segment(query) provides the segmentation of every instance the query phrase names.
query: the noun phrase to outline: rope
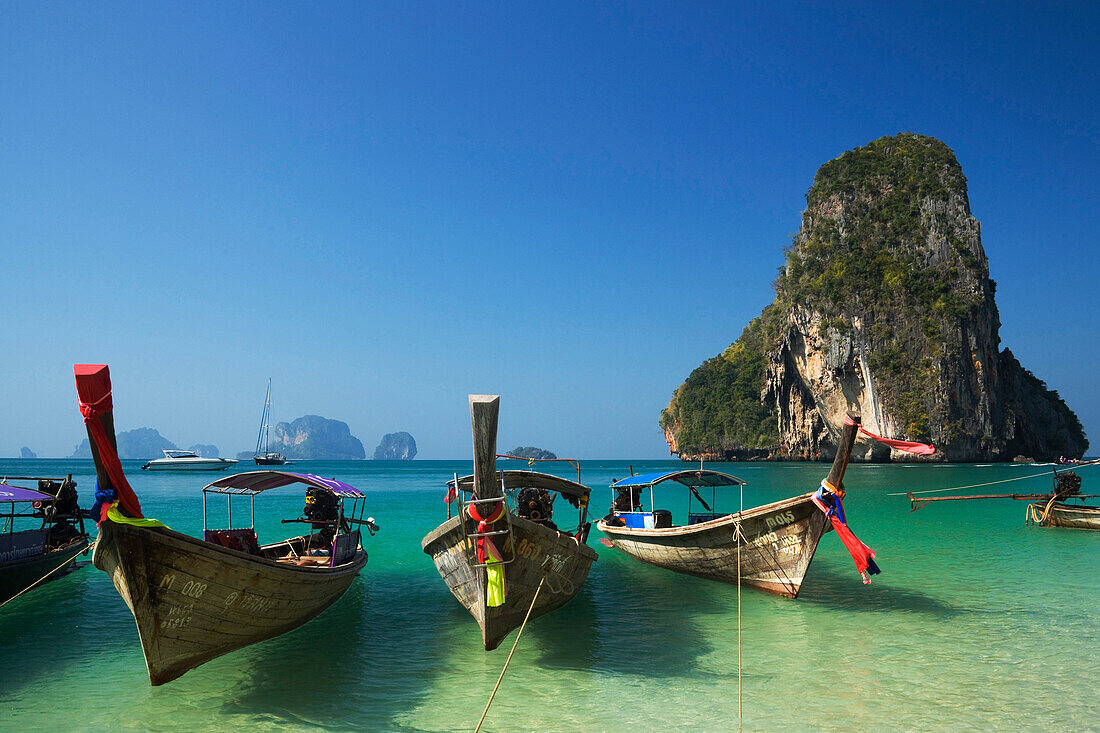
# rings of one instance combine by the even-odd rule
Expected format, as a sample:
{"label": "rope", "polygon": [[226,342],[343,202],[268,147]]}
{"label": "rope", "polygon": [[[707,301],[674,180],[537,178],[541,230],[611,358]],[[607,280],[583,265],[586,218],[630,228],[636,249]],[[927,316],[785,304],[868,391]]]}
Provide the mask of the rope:
{"label": "rope", "polygon": [[516,639],[510,652],[496,684],[492,692],[481,717],[475,729],[474,733],[479,733],[481,727],[499,687],[501,683],[527,623],[533,610],[536,601],[547,576],[544,574],[536,590],[530,606],[518,632]]}
{"label": "rope", "polygon": [[[906,496],[910,493],[915,495],[922,494],[937,493],[981,487],[1010,482],[1050,476],[1050,474],[1044,473],[1030,475],[982,483],[940,489],[909,492],[899,492],[886,494],[889,496]],[[1061,471],[1076,470],[1079,468],[1093,466],[1100,464],[1100,460],[1085,464],[1080,464],[1071,468]]]}
{"label": "rope", "polygon": [[[1,608],[22,595],[36,587],[42,583],[57,571],[71,563],[75,560],[75,556],[67,559],[61,564],[51,570],[26,588],[2,603],[0,603]],[[94,548],[98,540],[91,542],[87,548],[81,554],[85,554]]]}
{"label": "rope", "polygon": [[1030,517],[1035,523],[1045,525],[1048,520],[1053,505],[1059,497],[1058,495],[1053,495],[1042,510],[1036,510],[1036,504],[1030,504],[1028,506]]}
{"label": "rope", "polygon": [[743,535],[741,529],[741,520],[743,512],[743,483],[741,488],[739,514],[737,528],[737,558],[738,574],[737,593],[738,615],[738,732],[742,731],[743,720],[742,699],[742,616],[741,593],[741,546]]}

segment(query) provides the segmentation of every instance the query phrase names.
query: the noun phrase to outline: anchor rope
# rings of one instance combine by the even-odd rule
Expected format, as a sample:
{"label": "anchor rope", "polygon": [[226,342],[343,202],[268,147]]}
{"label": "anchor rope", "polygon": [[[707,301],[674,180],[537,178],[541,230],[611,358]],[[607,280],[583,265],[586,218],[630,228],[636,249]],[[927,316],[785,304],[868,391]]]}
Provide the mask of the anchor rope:
{"label": "anchor rope", "polygon": [[[22,595],[36,587],[43,582],[57,571],[75,561],[75,555],[65,560],[64,562],[48,572],[26,588],[2,603],[0,603],[1,608]],[[98,537],[97,540],[91,542],[85,550],[78,554],[84,554],[93,549],[98,541]]]}
{"label": "anchor rope", "polygon": [[[898,492],[885,494],[888,496],[906,496],[910,493],[917,495],[955,491],[1030,479],[1042,477],[1049,477],[1050,473],[1037,473],[1024,476],[962,486],[958,486],[940,489],[906,492]],[[1081,464],[1064,469],[1061,472],[1071,471],[1086,467],[1090,467],[1100,465],[1100,461],[1094,461],[1089,463]]]}
{"label": "anchor rope", "polygon": [[738,574],[737,593],[738,615],[738,731],[741,733],[743,726],[742,687],[742,623],[741,586],[741,547],[743,536],[741,529],[741,520],[743,513],[743,483],[740,487],[740,502],[737,529],[737,558]]}
{"label": "anchor rope", "polygon": [[514,643],[499,677],[476,727],[474,733],[479,733],[479,732],[495,696],[498,690],[527,623],[533,610],[535,603],[546,579],[546,575],[544,574],[536,590],[531,603]]}

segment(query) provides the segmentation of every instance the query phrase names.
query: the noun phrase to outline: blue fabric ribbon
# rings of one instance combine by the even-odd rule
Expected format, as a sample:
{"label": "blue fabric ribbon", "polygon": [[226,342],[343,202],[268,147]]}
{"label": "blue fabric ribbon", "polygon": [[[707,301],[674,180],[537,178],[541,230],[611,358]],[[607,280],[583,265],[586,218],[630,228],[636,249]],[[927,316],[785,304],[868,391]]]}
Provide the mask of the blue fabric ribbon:
{"label": "blue fabric ribbon", "polygon": [[117,499],[117,493],[113,488],[105,489],[100,489],[98,477],[96,483],[95,498],[96,500],[91,509],[91,516],[98,525],[102,516],[102,507],[104,504],[109,505]]}

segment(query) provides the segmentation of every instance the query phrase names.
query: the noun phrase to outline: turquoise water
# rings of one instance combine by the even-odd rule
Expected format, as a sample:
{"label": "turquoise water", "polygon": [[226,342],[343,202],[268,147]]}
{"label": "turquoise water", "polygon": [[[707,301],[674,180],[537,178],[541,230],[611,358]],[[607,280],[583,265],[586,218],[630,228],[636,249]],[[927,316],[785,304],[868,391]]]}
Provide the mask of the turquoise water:
{"label": "turquoise water", "polygon": [[[744,730],[941,730],[1096,729],[1100,722],[1100,655],[1100,533],[1026,527],[1023,502],[941,503],[910,514],[908,500],[888,493],[968,485],[1039,474],[1044,476],[962,493],[1047,491],[1050,468],[1022,465],[855,466],[846,479],[850,527],[876,551],[883,573],[865,587],[835,534],[825,536],[797,601],[746,591],[742,595]],[[469,473],[470,462],[301,462],[292,467],[338,478],[363,489],[382,532],[364,540],[371,562],[343,599],[317,619],[294,632],[214,660],[163,687],[150,688],[132,618],[105,574],[89,566],[20,598],[0,610],[0,721],[4,730],[56,729],[213,730],[331,730],[430,731],[473,730],[514,640],[514,635],[496,652],[484,653],[475,621],[450,597],[419,541],[446,516],[442,485],[454,473]],[[569,605],[528,625],[483,729],[623,731],[631,727],[717,731],[737,729],[738,657],[736,588],[647,567],[598,544],[595,530],[590,541],[600,554],[585,587]],[[215,475],[148,474],[129,461],[125,465],[147,513],[188,534],[202,531],[200,487]],[[825,464],[708,464],[747,479],[746,506],[813,489],[828,470]],[[95,481],[90,462],[0,460],[0,473],[75,474],[83,505],[90,505]],[[283,537],[276,520],[300,511],[302,496],[288,488],[256,499],[260,541]],[[610,481],[628,474],[628,461],[584,462],[582,481],[594,487],[593,515],[607,511]],[[658,493],[657,503],[683,517],[687,499],[674,491]],[[1100,494],[1100,468],[1083,470],[1084,489]],[[632,463],[636,472],[686,465],[665,461]],[[719,510],[736,510],[736,494],[719,497]]]}

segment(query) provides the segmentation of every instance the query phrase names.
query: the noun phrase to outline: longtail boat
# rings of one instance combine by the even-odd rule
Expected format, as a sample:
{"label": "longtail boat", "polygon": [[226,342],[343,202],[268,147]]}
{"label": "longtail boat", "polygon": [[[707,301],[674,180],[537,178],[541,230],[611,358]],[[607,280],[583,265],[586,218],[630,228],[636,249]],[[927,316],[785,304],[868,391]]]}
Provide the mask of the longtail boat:
{"label": "longtail boat", "polygon": [[[110,378],[106,365],[75,365],[77,389],[92,448],[99,485],[93,516],[99,521],[99,536],[93,556],[94,566],[107,573],[134,616],[152,685],[161,685],[214,658],[302,626],[338,600],[367,563],[367,553],[361,548],[359,527],[365,526],[372,535],[377,528],[372,518],[363,519],[364,497],[357,489],[335,479],[271,470],[242,473],[221,478],[203,488],[204,538],[198,539],[172,530],[156,520],[143,518],[140,505],[122,472],[114,440]],[[281,520],[309,525],[305,534],[260,546],[255,529],[255,497],[262,492],[293,484],[308,487],[303,517]],[[207,498],[224,495],[229,517],[228,528],[211,529],[206,522]],[[233,498],[243,496],[250,498],[249,526],[232,527]]]}
{"label": "longtail boat", "polygon": [[[86,551],[89,545],[89,537],[84,527],[84,515],[77,503],[76,485],[70,475],[64,478],[6,477],[0,480],[0,599],[1,604],[32,588],[62,576],[75,568],[75,558]],[[35,484],[34,489],[8,484],[9,479]],[[9,511],[2,511],[6,504]]]}
{"label": "longtail boat", "polygon": [[[448,588],[480,625],[485,650],[494,650],[529,614],[532,620],[563,606],[577,594],[598,554],[585,544],[591,524],[586,521],[590,487],[550,474],[531,471],[496,471],[496,433],[500,398],[494,396],[470,395],[473,434],[474,474],[454,479],[448,486],[448,519],[422,539],[422,548],[431,558]],[[558,494],[579,510],[578,526],[565,531],[556,528],[551,507]],[[451,517],[450,503],[457,503],[457,512]]]}
{"label": "longtail boat", "polygon": [[[844,426],[835,459],[822,489],[733,513],[714,512],[717,488],[743,487],[746,483],[733,475],[700,469],[660,472],[628,477],[613,483],[612,511],[596,524],[606,539],[600,541],[638,560],[672,571],[732,584],[737,584],[796,599],[823,534],[839,524],[834,520],[830,528],[828,509],[843,496],[843,478],[860,420],[850,415]],[[679,484],[688,490],[687,524],[674,525],[671,511],[653,508],[653,487],[668,482]],[[856,563],[865,581],[868,564],[877,573],[872,553]],[[711,503],[706,502],[699,489],[711,488]],[[649,489],[649,510],[644,510],[642,493]],[[692,511],[693,500],[700,505],[700,511]]]}
{"label": "longtail boat", "polygon": [[964,495],[931,497],[919,496],[914,491],[906,494],[911,503],[910,514],[931,503],[943,501],[959,501],[1005,499],[1029,502],[1025,514],[1027,524],[1038,524],[1042,526],[1077,529],[1100,530],[1100,506],[1089,505],[1086,500],[1100,498],[1100,495],[1081,494],[1081,479],[1075,472],[1082,467],[1097,465],[1098,461],[1075,464],[1068,468],[1053,467],[1052,489],[1049,493]]}

